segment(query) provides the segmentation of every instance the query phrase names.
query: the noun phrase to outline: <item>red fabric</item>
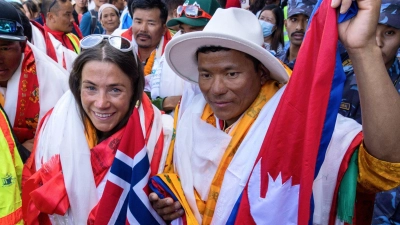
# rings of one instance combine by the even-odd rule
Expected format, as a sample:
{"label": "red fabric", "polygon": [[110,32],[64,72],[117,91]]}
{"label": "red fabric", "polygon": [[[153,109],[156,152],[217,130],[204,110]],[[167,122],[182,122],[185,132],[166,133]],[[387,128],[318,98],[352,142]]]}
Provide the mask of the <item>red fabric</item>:
{"label": "red fabric", "polygon": [[16,114],[15,120],[13,126],[13,131],[20,143],[23,143],[27,140],[34,138],[38,121],[40,108],[39,103],[39,86],[36,71],[36,65],[34,56],[32,51],[30,47],[26,45],[24,53],[24,59],[22,63],[20,80],[19,81],[18,96]]}
{"label": "red fabric", "polygon": [[46,54],[56,62],[58,62],[58,61],[54,47],[47,32],[45,30],[43,26],[37,22],[35,21],[31,21],[32,24],[40,30],[44,38],[46,45]]}
{"label": "red fabric", "polygon": [[60,31],[56,31],[52,30],[45,25],[44,26],[44,30],[47,32],[51,33],[57,40],[61,42],[63,46],[75,52],[74,46],[73,45],[67,36],[66,33]]}
{"label": "red fabric", "polygon": [[133,34],[132,31],[132,27],[129,28],[124,32],[121,34],[121,36],[131,41],[132,41]]}
{"label": "red fabric", "polygon": [[[236,224],[255,224],[249,209],[248,194],[254,195],[258,194],[261,198],[265,198],[268,188],[269,175],[274,181],[280,174],[283,183],[291,179],[292,186],[300,184],[297,220],[299,225],[305,225],[309,223],[310,215],[310,201],[312,193],[312,189],[317,161],[317,157],[320,152],[321,140],[330,139],[329,134],[323,136],[323,132],[333,131],[333,127],[324,127],[328,114],[336,117],[336,113],[329,114],[328,104],[330,100],[336,62],[335,57],[338,38],[337,23],[337,11],[330,6],[330,1],[323,1],[311,20],[306,37],[302,45],[302,50],[297,58],[295,69],[277,108],[266,135],[256,162],[261,164],[261,182],[260,193],[248,193],[247,187],[243,193],[242,201],[239,207]],[[329,119],[330,124],[335,122]]]}
{"label": "red fabric", "polygon": [[241,8],[241,5],[240,0],[227,0],[225,7],[226,8],[233,8],[231,7],[237,8]]}
{"label": "red fabric", "polygon": [[[79,39],[82,39],[83,37],[82,33],[79,27],[76,23],[77,22],[73,22],[74,30],[75,30],[77,35]],[[79,15],[82,15],[80,14],[78,14],[78,19],[79,17]]]}
{"label": "red fabric", "polygon": [[349,147],[343,159],[339,169],[336,185],[335,189],[331,208],[329,221],[329,225],[334,225],[335,223],[337,213],[338,195],[339,188],[342,180],[348,167],[349,162],[354,152],[358,147],[361,143],[363,138],[362,133],[359,133],[354,139],[352,143]]}

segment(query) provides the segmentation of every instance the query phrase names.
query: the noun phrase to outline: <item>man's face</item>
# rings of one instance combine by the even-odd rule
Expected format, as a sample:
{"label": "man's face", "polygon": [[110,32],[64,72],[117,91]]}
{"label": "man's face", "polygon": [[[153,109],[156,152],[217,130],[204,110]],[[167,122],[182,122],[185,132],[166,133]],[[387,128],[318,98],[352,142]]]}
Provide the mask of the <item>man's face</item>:
{"label": "man's face", "polygon": [[198,53],[199,87],[206,100],[210,105],[213,111],[218,118],[226,122],[229,127],[232,124],[247,110],[256,98],[260,91],[261,87],[265,82],[266,78],[269,73],[261,63],[256,69],[253,62],[245,53],[233,50],[222,51],[202,53]]}
{"label": "man's face", "polygon": [[125,5],[125,1],[123,0],[115,0],[113,3],[114,7],[115,5],[119,11],[125,10],[124,9]]}
{"label": "man's face", "polygon": [[150,9],[136,9],[133,13],[133,17],[132,32],[137,43],[139,48],[156,48],[160,41],[165,31],[166,27],[165,23],[162,22],[160,18],[160,10],[157,8]]}
{"label": "man's face", "polygon": [[58,4],[58,8],[52,9],[51,10],[48,14],[48,21],[50,21],[46,23],[51,23],[51,29],[55,30],[56,31],[60,31],[65,33],[69,33],[72,32],[74,19],[72,14],[73,10],[73,7],[70,1],[68,1],[64,3],[59,1],[57,4]]}
{"label": "man's face", "polygon": [[285,20],[285,26],[287,30],[289,38],[291,44],[297,46],[301,46],[304,36],[309,17],[303,14],[297,14]]}
{"label": "man's face", "polygon": [[196,31],[202,31],[204,28],[204,26],[197,27],[193,26],[192,26],[185,24],[181,23],[183,24],[179,24],[179,28],[181,32],[181,34],[188,33]]}
{"label": "man's face", "polygon": [[22,43],[21,42],[13,41],[9,41],[1,40],[0,38],[0,86],[6,86],[7,82],[13,75],[19,66],[20,63],[22,58],[22,54],[23,48],[21,47]]}
{"label": "man's face", "polygon": [[391,67],[394,61],[397,54],[397,52],[400,47],[400,29],[397,29],[390,26],[379,24],[378,24],[376,32],[376,38],[377,44],[380,48],[381,49],[384,62],[387,69]]}

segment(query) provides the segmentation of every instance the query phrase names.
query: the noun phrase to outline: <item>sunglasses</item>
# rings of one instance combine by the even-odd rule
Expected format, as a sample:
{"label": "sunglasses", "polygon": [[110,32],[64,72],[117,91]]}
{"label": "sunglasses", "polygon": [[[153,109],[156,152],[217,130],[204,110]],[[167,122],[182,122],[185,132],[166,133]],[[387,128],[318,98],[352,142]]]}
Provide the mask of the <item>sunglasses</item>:
{"label": "sunglasses", "polygon": [[11,34],[17,34],[19,29],[23,29],[22,25],[15,21],[4,19],[0,19],[0,32],[4,34],[4,33]]}
{"label": "sunglasses", "polygon": [[53,0],[53,1],[49,7],[48,12],[50,12],[52,7],[54,6],[57,1],[58,0]]}
{"label": "sunglasses", "polygon": [[202,18],[211,19],[211,15],[210,15],[205,11],[200,8],[200,6],[196,5],[180,5],[179,7],[178,5],[177,11],[178,17],[181,17],[182,13],[184,13],[186,17],[191,18]]}
{"label": "sunglasses", "polygon": [[89,49],[94,47],[98,45],[104,41],[102,40],[107,40],[110,45],[115,48],[121,51],[122,52],[127,52],[132,51],[133,47],[133,46],[129,40],[123,37],[117,36],[106,35],[94,34],[95,35],[91,35],[87,36],[80,41],[80,45],[81,49]]}

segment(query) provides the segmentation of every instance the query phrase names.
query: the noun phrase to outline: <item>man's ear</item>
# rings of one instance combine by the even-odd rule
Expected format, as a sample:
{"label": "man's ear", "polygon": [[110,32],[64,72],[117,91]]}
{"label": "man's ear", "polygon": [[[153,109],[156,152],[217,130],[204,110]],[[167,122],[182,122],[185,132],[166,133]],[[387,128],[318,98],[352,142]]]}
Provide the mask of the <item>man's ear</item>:
{"label": "man's ear", "polygon": [[261,80],[261,85],[264,85],[267,81],[271,79],[270,72],[261,62],[258,66],[258,71],[261,77],[260,82]]}

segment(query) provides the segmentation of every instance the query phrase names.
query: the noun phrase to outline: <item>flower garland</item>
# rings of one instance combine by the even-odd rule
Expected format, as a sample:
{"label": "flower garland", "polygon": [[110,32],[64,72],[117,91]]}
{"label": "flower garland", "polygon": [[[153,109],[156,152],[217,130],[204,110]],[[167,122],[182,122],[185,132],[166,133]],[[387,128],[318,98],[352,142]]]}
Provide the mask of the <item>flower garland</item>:
{"label": "flower garland", "polygon": [[146,63],[145,67],[144,68],[144,73],[146,77],[148,75],[151,74],[152,68],[155,60],[156,50],[157,49],[153,50],[149,58]]}

